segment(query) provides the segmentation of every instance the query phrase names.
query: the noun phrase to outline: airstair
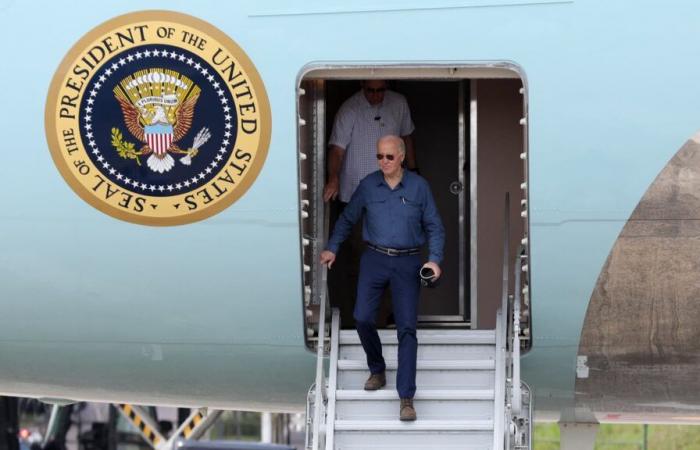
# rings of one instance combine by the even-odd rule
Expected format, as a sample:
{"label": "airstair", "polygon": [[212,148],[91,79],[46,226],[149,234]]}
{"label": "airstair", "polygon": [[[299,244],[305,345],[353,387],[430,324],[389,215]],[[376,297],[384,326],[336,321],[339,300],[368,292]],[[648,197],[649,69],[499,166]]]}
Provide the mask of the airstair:
{"label": "airstair", "polygon": [[[495,330],[444,329],[419,329],[417,333],[418,346],[415,406],[419,418],[414,422],[402,422],[398,419],[400,402],[395,388],[398,342],[395,330],[379,330],[387,369],[387,387],[377,391],[364,391],[363,386],[368,374],[365,355],[355,330],[341,330],[339,311],[335,308],[327,314],[327,301],[320,302],[318,333],[316,380],[308,392],[306,450],[362,449],[411,450],[416,449],[531,450],[532,405],[529,387],[520,379],[521,317],[522,292],[527,294],[527,286],[521,285],[521,273],[527,269],[523,263],[527,254],[524,239],[515,256],[513,267],[513,294],[510,293],[508,218],[506,213],[504,234],[502,296]],[[506,196],[506,212],[510,202]]]}

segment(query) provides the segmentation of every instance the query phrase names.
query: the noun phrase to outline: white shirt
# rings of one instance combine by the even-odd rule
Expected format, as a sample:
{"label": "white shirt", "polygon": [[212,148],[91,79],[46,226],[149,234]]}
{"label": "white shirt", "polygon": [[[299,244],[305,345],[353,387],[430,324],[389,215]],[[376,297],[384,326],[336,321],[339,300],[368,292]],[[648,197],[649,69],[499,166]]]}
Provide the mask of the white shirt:
{"label": "white shirt", "polygon": [[345,150],[340,172],[339,199],[343,202],[349,202],[352,195],[362,179],[378,169],[376,157],[376,143],[382,137],[387,135],[408,136],[413,132],[414,128],[407,101],[403,95],[387,90],[382,103],[377,105],[371,105],[365,97],[363,92],[359,91],[343,103],[336,116],[329,144],[337,146]]}

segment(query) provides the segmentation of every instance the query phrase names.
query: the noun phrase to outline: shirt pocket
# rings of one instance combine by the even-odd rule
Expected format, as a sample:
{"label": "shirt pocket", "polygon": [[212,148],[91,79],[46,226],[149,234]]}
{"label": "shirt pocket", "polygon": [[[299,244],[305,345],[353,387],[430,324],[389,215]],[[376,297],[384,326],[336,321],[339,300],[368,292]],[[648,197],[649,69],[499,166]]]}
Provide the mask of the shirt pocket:
{"label": "shirt pocket", "polygon": [[384,213],[386,213],[386,209],[388,204],[386,196],[372,196],[366,200],[366,206],[367,214],[371,217],[375,218],[380,216]]}
{"label": "shirt pocket", "polygon": [[382,116],[381,122],[382,132],[384,135],[391,134],[401,136],[401,128],[400,117],[396,114],[389,113]]}
{"label": "shirt pocket", "polygon": [[416,200],[412,197],[408,196],[408,197],[401,197],[402,203],[401,208],[403,216],[407,219],[413,222],[415,221],[415,224],[419,224],[422,216],[422,207],[421,203]]}

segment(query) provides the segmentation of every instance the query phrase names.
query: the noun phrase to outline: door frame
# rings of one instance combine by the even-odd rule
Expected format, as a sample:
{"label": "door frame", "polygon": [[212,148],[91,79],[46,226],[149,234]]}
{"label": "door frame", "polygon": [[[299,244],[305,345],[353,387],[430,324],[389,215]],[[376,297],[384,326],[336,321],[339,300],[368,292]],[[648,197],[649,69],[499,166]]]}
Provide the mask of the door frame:
{"label": "door frame", "polygon": [[[477,246],[478,242],[477,227],[478,208],[477,199],[477,128],[478,122],[477,83],[478,79],[493,78],[517,78],[522,81],[524,101],[527,106],[528,80],[522,67],[510,61],[485,61],[483,62],[430,62],[394,63],[386,62],[366,63],[350,62],[317,62],[308,64],[301,68],[296,78],[296,91],[300,90],[302,81],[317,79],[322,80],[349,80],[372,79],[452,81],[460,80],[458,121],[459,161],[462,168],[466,162],[466,102],[465,83],[469,82],[469,198],[469,280],[466,279],[466,271],[460,269],[459,294],[459,315],[418,315],[419,324],[434,324],[444,326],[467,326],[473,329],[478,328],[478,261]],[[466,196],[463,189],[460,194],[459,207],[460,232],[459,241],[459,264],[466,268],[466,256],[467,235],[465,222],[467,218]],[[325,155],[317,155],[314,174],[325,174]],[[469,282],[470,318],[466,320],[466,286]],[[316,142],[312,145],[318,151],[325,152],[325,142]],[[466,180],[464,170],[459,169],[459,179],[463,187]],[[308,281],[302,272],[302,286],[308,286]],[[318,255],[312,255],[312,264],[318,264]],[[297,94],[297,119],[299,110],[299,98]],[[324,217],[317,212],[314,217]],[[311,283],[313,289],[318,283]],[[305,185],[300,178],[300,185]],[[319,138],[325,140],[325,135]]]}

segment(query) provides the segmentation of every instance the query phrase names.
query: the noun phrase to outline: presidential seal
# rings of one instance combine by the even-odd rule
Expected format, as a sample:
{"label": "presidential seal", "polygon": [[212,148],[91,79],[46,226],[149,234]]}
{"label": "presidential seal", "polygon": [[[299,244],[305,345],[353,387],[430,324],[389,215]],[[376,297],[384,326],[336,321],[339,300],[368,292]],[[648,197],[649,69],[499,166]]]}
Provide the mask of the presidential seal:
{"label": "presidential seal", "polygon": [[243,195],[255,180],[265,160],[270,139],[271,117],[265,89],[255,68],[244,52],[229,38],[213,26],[191,16],[167,11],[147,11],[120,16],[101,25],[84,36],[69,52],[54,75],[46,106],[46,133],[52,157],[62,176],[81,198],[103,212],[119,219],[146,225],[179,225],[204,219],[223,210]]}

